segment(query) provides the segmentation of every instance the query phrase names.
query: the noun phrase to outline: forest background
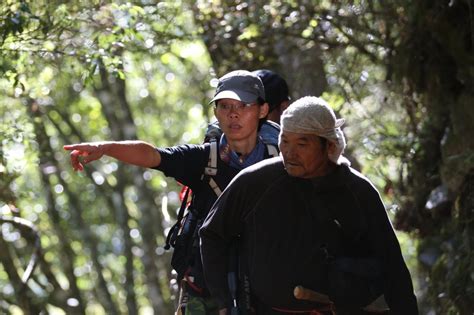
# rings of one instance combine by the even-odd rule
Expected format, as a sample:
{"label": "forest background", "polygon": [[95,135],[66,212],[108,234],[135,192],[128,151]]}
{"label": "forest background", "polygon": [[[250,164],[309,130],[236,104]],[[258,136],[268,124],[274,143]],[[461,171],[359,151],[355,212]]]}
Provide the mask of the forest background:
{"label": "forest background", "polygon": [[297,0],[247,1],[216,0],[212,1],[111,1],[3,0],[0,7],[0,314],[172,314],[176,297],[174,280],[169,267],[170,252],[163,249],[166,232],[174,221],[179,203],[177,183],[155,171],[124,165],[107,158],[86,167],[85,173],[73,173],[62,145],[79,141],[141,139],[163,147],[183,143],[201,143],[206,124],[212,120],[212,110],[208,105],[218,77],[231,70],[268,68],[287,78],[293,99],[306,95],[323,96],[346,122],[344,129],[348,139],[347,154],[355,167],[368,176],[381,192],[403,248],[419,300],[421,314],[472,314],[474,309],[474,123],[474,2],[470,0],[322,1]]}

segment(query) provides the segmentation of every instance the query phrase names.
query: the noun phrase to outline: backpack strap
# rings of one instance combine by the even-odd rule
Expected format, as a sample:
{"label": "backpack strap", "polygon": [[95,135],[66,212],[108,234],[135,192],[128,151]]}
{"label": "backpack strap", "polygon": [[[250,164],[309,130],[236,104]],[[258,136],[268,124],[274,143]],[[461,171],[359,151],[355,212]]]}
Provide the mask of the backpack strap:
{"label": "backpack strap", "polygon": [[209,178],[209,184],[211,188],[218,197],[219,197],[222,192],[222,191],[215,181],[212,176],[216,176],[218,169],[217,170],[218,158],[218,143],[216,138],[212,138],[210,141],[210,150],[209,154],[208,163],[204,170],[203,179],[206,177]]}
{"label": "backpack strap", "polygon": [[269,156],[274,157],[278,156],[279,154],[278,150],[276,146],[271,144],[266,144],[267,150]]}
{"label": "backpack strap", "polygon": [[209,184],[210,186],[218,197],[222,194],[222,191],[212,177],[209,180]]}
{"label": "backpack strap", "polygon": [[[204,170],[203,179],[208,176],[209,180],[209,185],[214,192],[218,197],[221,195],[222,191],[218,185],[213,178],[217,173],[218,169],[217,167],[218,161],[217,163],[218,157],[218,142],[214,137],[210,141],[210,150],[209,154],[208,163]],[[276,146],[272,144],[266,144],[267,152],[270,157],[275,157],[279,155],[278,150]]]}
{"label": "backpack strap", "polygon": [[171,246],[175,246],[177,236],[182,223],[182,219],[183,219],[186,208],[188,197],[190,190],[189,186],[188,188],[187,186],[184,197],[179,210],[177,220],[175,224],[171,227],[166,238],[166,242],[164,248],[166,250],[170,249]]}
{"label": "backpack strap", "polygon": [[217,156],[218,146],[217,141],[214,137],[210,141],[210,150],[207,167],[205,167],[204,174],[208,176],[215,176],[217,173]]}

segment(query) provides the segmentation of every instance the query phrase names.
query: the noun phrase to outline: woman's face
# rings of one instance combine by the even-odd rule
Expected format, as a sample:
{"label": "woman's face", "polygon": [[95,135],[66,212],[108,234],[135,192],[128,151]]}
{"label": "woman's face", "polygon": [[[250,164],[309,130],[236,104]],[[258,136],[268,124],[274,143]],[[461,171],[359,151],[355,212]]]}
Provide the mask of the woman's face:
{"label": "woman's face", "polygon": [[240,101],[232,99],[221,99],[216,102],[215,114],[220,126],[229,142],[236,141],[242,141],[254,137],[256,138],[258,128],[259,120],[267,115],[268,109],[268,104],[260,105],[256,103],[246,104]]}

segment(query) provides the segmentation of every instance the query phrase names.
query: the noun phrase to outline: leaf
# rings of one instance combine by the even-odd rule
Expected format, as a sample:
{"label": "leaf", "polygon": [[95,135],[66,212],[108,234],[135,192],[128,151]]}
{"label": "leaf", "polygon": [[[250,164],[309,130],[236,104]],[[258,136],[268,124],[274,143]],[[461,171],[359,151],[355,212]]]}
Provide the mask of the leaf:
{"label": "leaf", "polygon": [[240,36],[238,36],[238,40],[249,40],[253,38],[257,37],[260,35],[259,26],[256,24],[251,24],[247,27],[246,27]]}

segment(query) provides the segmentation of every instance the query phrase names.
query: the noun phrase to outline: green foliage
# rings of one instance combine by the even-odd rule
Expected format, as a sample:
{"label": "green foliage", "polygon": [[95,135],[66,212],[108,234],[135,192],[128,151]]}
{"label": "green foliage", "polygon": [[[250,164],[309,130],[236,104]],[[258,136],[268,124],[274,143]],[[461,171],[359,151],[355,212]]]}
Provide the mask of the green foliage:
{"label": "green foliage", "polygon": [[0,199],[6,204],[13,204],[16,200],[17,195],[20,193],[17,186],[13,185],[14,181],[19,179],[23,169],[29,164],[35,162],[35,157],[30,155],[26,155],[26,151],[31,151],[34,137],[32,127],[25,115],[24,109],[18,101],[12,98],[4,97],[0,104],[0,139],[2,139],[0,146]]}
{"label": "green foliage", "polygon": [[[473,130],[461,122],[470,115],[471,96],[466,87],[472,86],[472,30],[467,1],[444,2],[435,1],[385,3],[358,1],[267,1],[264,6],[260,1],[100,1],[30,1],[8,0],[0,5],[0,176],[0,215],[28,219],[38,230],[45,265],[36,269],[26,288],[33,304],[15,295],[15,275],[3,260],[0,266],[0,311],[10,312],[30,306],[38,309],[91,314],[172,311],[168,254],[159,246],[179,204],[176,183],[157,172],[125,166],[106,158],[89,166],[85,174],[73,174],[62,145],[71,142],[138,138],[161,146],[201,142],[203,130],[213,114],[207,103],[213,92],[212,79],[236,68],[270,68],[287,78],[294,99],[307,94],[322,95],[347,122],[344,128],[348,141],[347,154],[355,166],[365,173],[382,192],[396,226],[412,232],[398,235],[412,274],[421,273],[416,292],[439,312],[468,314],[470,301],[463,292],[472,293],[472,279],[464,275],[473,267],[470,262],[472,227],[461,222],[473,222],[466,212],[470,205],[458,206],[470,198],[455,193],[446,217],[424,210],[430,190],[443,183],[458,188],[466,173],[451,161],[468,155],[458,147],[471,148],[473,143],[459,138]],[[4,238],[21,276],[35,247],[16,226],[1,223]],[[433,263],[416,265],[428,248],[439,248]],[[463,166],[472,165],[472,159],[459,162]]]}
{"label": "green foliage", "polygon": [[[43,298],[38,307],[62,309],[67,313],[75,313],[79,307],[94,314],[112,310],[107,294],[121,313],[134,312],[129,300],[130,279],[125,283],[124,277],[131,269],[135,281],[131,283],[137,295],[137,309],[166,309],[172,306],[168,286],[169,276],[167,255],[156,256],[154,247],[152,263],[164,269],[155,275],[163,299],[158,307],[160,295],[151,296],[143,259],[143,242],[151,242],[142,222],[148,220],[155,228],[154,239],[164,244],[163,229],[171,222],[162,222],[161,198],[178,190],[176,183],[148,170],[140,174],[156,203],[147,207],[155,216],[146,218],[136,200],[143,199],[142,192],[133,188],[130,171],[112,160],[105,160],[85,176],[72,173],[62,145],[76,141],[116,139],[115,127],[103,108],[113,105],[118,113],[122,101],[133,103],[129,125],[137,127],[135,136],[158,145],[168,145],[186,141],[200,141],[207,114],[205,93],[210,89],[209,63],[203,45],[192,39],[189,14],[177,12],[181,5],[175,1],[153,5],[75,3],[54,5],[40,1],[29,5],[30,15],[25,14],[21,21],[21,28],[4,30],[0,48],[4,78],[0,83],[4,94],[12,97],[1,99],[2,122],[0,132],[2,140],[0,169],[2,176],[1,214],[8,217],[15,215],[6,204],[12,204],[21,210],[20,214],[35,224],[41,236],[42,257],[49,268],[34,271],[37,278],[29,282]],[[2,269],[0,300],[8,302],[10,312],[17,305],[25,310],[28,303],[18,300],[14,290],[4,284],[13,281],[14,272],[6,274]],[[20,238],[7,244],[25,266],[35,246],[23,249],[25,242]],[[115,91],[122,84],[126,89],[122,99]],[[14,4],[0,6],[4,10],[16,11]],[[118,207],[123,206],[129,218],[122,218]],[[178,205],[175,196],[170,203],[171,210]],[[123,202],[112,204],[112,196],[116,203],[122,191]],[[79,304],[74,307],[68,304],[71,298]],[[102,288],[101,279],[109,284]],[[103,93],[108,93],[107,98],[102,98]],[[168,216],[174,217],[173,209]],[[18,233],[13,229],[10,234]]]}

